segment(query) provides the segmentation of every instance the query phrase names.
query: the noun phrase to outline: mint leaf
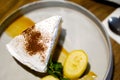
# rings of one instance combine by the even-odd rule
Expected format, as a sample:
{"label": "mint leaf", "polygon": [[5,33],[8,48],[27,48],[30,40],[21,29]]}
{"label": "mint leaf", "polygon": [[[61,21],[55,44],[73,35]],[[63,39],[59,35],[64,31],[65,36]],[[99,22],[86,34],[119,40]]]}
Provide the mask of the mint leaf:
{"label": "mint leaf", "polygon": [[71,80],[67,78],[63,78],[63,67],[61,63],[59,62],[53,62],[51,58],[52,58],[51,56],[50,61],[48,65],[47,73],[50,75],[52,75],[60,79],[61,80]]}

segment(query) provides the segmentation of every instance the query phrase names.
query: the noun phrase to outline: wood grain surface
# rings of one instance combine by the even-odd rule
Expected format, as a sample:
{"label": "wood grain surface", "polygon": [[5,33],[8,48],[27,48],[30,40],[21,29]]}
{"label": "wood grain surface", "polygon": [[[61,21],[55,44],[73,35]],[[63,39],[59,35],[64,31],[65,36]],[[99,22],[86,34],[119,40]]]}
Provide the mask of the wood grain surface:
{"label": "wood grain surface", "polygon": [[[113,12],[118,6],[118,5],[111,3],[107,3],[102,1],[104,0],[99,1],[101,0],[94,1],[96,0],[68,0],[74,2],[84,7],[94,14],[100,21],[104,20],[107,16]],[[0,0],[0,24],[2,21],[3,20],[15,10],[21,6],[30,2],[37,1],[35,0]],[[113,77],[111,80],[120,80],[120,45],[115,42],[115,41],[111,39],[111,42],[113,49],[114,66]]]}

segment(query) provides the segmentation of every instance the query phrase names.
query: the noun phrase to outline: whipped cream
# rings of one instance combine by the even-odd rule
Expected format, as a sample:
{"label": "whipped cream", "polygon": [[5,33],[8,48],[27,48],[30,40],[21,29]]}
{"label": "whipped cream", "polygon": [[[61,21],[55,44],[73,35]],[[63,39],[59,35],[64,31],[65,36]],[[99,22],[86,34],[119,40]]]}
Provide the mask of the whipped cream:
{"label": "whipped cream", "polygon": [[16,58],[19,61],[30,68],[36,71],[41,72],[46,72],[47,68],[47,66],[50,56],[51,55],[56,43],[57,39],[58,38],[61,27],[60,25],[61,17],[62,16],[55,16],[51,17],[35,24],[35,25],[27,29],[13,39],[6,45],[8,50],[12,56]]}

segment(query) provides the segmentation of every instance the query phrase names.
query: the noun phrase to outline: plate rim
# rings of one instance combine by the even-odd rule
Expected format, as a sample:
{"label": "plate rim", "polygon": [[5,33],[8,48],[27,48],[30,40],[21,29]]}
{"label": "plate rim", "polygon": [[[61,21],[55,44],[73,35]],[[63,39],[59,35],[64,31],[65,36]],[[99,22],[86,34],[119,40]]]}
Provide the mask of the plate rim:
{"label": "plate rim", "polygon": [[[48,3],[46,4],[51,3],[58,3],[67,4],[69,6],[74,6],[71,8],[75,9],[73,8],[78,8],[76,10],[82,9],[80,10],[85,11],[82,13],[88,14],[91,20],[91,17],[93,21],[94,19],[94,23],[96,20],[96,23],[101,27],[99,27],[103,34],[107,43],[107,44],[109,51],[109,61],[108,65],[109,63],[108,68],[106,74],[104,77],[105,80],[110,80],[112,76],[112,73],[110,72],[113,72],[113,61],[112,48],[109,36],[108,36],[107,32],[104,27],[103,25],[97,17],[85,8],[80,5],[77,4],[69,1],[56,1],[52,0],[50,1],[37,1],[26,4],[14,11],[9,15],[2,21],[1,20],[0,27],[0,38],[2,34],[7,27],[3,27],[6,26],[10,23],[5,24],[7,23],[4,22],[9,22],[9,20],[10,18],[15,19],[17,18],[15,17],[14,17],[16,13],[20,12],[21,10],[29,6],[31,6],[35,4],[41,4]],[[20,17],[22,14],[19,14]],[[18,17],[17,14],[16,16]]]}

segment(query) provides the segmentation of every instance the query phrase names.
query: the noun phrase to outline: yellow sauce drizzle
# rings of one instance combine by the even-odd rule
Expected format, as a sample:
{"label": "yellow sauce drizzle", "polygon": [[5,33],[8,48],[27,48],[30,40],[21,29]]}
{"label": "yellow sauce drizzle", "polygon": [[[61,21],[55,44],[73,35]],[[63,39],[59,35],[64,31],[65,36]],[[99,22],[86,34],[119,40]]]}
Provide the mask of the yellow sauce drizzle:
{"label": "yellow sauce drizzle", "polygon": [[14,37],[18,35],[22,32],[29,27],[33,26],[35,23],[33,21],[28,18],[24,16],[21,17],[17,19],[7,28],[6,32],[9,36],[13,38]]}

